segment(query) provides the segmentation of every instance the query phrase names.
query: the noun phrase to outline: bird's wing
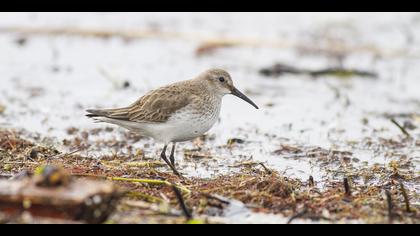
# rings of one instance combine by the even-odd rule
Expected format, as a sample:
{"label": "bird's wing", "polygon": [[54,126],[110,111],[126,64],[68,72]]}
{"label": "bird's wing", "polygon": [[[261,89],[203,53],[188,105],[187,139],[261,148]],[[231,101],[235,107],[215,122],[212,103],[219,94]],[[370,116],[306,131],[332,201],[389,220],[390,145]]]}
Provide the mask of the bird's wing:
{"label": "bird's wing", "polygon": [[125,108],[98,110],[88,110],[88,117],[96,117],[100,116],[113,119],[140,122],[166,122],[172,113],[186,106],[191,100],[191,95],[188,95],[181,87],[175,86],[167,86],[151,91],[143,96],[130,106]]}
{"label": "bird's wing", "polygon": [[140,121],[153,122],[164,122],[170,117],[172,113],[188,105],[191,99],[191,96],[180,88],[181,87],[172,86],[170,87],[164,87],[153,91],[145,95],[132,105],[131,105],[128,113],[130,121],[135,121],[142,122]]}

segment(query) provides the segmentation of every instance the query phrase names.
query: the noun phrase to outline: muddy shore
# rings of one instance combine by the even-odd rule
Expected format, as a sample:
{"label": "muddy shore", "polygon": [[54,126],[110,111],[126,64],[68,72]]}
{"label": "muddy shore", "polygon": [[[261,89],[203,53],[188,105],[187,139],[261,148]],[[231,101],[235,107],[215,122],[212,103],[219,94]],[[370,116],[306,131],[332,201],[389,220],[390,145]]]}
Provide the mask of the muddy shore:
{"label": "muddy shore", "polygon": [[[420,223],[420,98],[419,87],[420,18],[418,13],[358,14],[257,14],[182,14],[122,14],[81,13],[77,14],[4,13],[0,23],[0,118],[0,179],[10,179],[25,170],[32,174],[41,165],[60,165],[75,178],[88,178],[107,181],[122,187],[126,193],[106,223],[345,223]],[[126,106],[149,90],[173,82],[190,78],[210,67],[223,67],[229,71],[239,87],[262,108],[257,111],[234,97],[224,99],[220,120],[205,136],[180,144],[176,154],[178,166],[185,179],[177,178],[158,158],[161,144],[114,126],[94,123],[85,117],[85,109]],[[21,222],[34,223],[41,220],[23,215],[11,219],[0,214],[0,222]],[[180,201],[184,202],[192,216],[187,218]],[[180,188],[182,201],[173,190],[174,185]]]}

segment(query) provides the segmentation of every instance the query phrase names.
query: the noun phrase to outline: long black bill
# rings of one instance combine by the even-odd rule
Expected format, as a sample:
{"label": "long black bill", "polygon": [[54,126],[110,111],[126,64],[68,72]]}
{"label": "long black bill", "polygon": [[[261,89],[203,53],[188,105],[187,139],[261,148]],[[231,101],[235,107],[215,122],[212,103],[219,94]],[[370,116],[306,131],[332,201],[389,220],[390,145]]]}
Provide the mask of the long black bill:
{"label": "long black bill", "polygon": [[253,106],[257,109],[259,109],[259,107],[251,100],[245,95],[237,89],[235,88],[233,88],[231,92],[231,94],[238,97],[247,102]]}

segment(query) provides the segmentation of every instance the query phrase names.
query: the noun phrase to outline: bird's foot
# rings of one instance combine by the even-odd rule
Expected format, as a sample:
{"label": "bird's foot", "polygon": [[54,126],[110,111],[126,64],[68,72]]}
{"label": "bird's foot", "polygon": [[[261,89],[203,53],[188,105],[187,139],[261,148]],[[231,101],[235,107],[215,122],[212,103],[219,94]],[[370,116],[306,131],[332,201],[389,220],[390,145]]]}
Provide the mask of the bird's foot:
{"label": "bird's foot", "polygon": [[170,159],[171,164],[174,168],[175,166],[175,159],[173,155],[172,155],[169,157]]}
{"label": "bird's foot", "polygon": [[179,177],[183,177],[176,169],[172,164],[171,166],[170,166],[175,175],[177,175]]}
{"label": "bird's foot", "polygon": [[182,175],[177,171],[175,167],[172,163],[172,159],[171,162],[169,161],[168,160],[166,156],[167,155],[161,155],[161,157],[172,170],[174,174],[180,177],[182,177]]}

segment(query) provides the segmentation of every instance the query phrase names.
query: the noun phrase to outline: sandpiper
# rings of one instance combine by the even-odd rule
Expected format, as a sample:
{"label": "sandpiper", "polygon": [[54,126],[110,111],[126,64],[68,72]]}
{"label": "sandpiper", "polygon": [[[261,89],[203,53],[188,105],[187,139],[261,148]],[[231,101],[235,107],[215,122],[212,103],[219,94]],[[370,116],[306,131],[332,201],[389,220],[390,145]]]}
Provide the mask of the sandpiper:
{"label": "sandpiper", "polygon": [[[93,118],[97,121],[114,124],[125,128],[129,130],[151,138],[164,144],[164,146],[160,156],[167,164],[172,169],[175,174],[180,175],[175,166],[175,160],[174,155],[176,143],[190,140],[202,135],[210,129],[218,119],[223,96],[227,94],[232,94],[242,99],[258,109],[258,106],[240,91],[234,87],[230,74],[224,70],[220,69],[209,69],[193,79],[179,82],[150,91],[128,107],[112,109],[87,110],[87,117]],[[166,154],[166,149],[171,142],[172,148],[168,161]]]}

